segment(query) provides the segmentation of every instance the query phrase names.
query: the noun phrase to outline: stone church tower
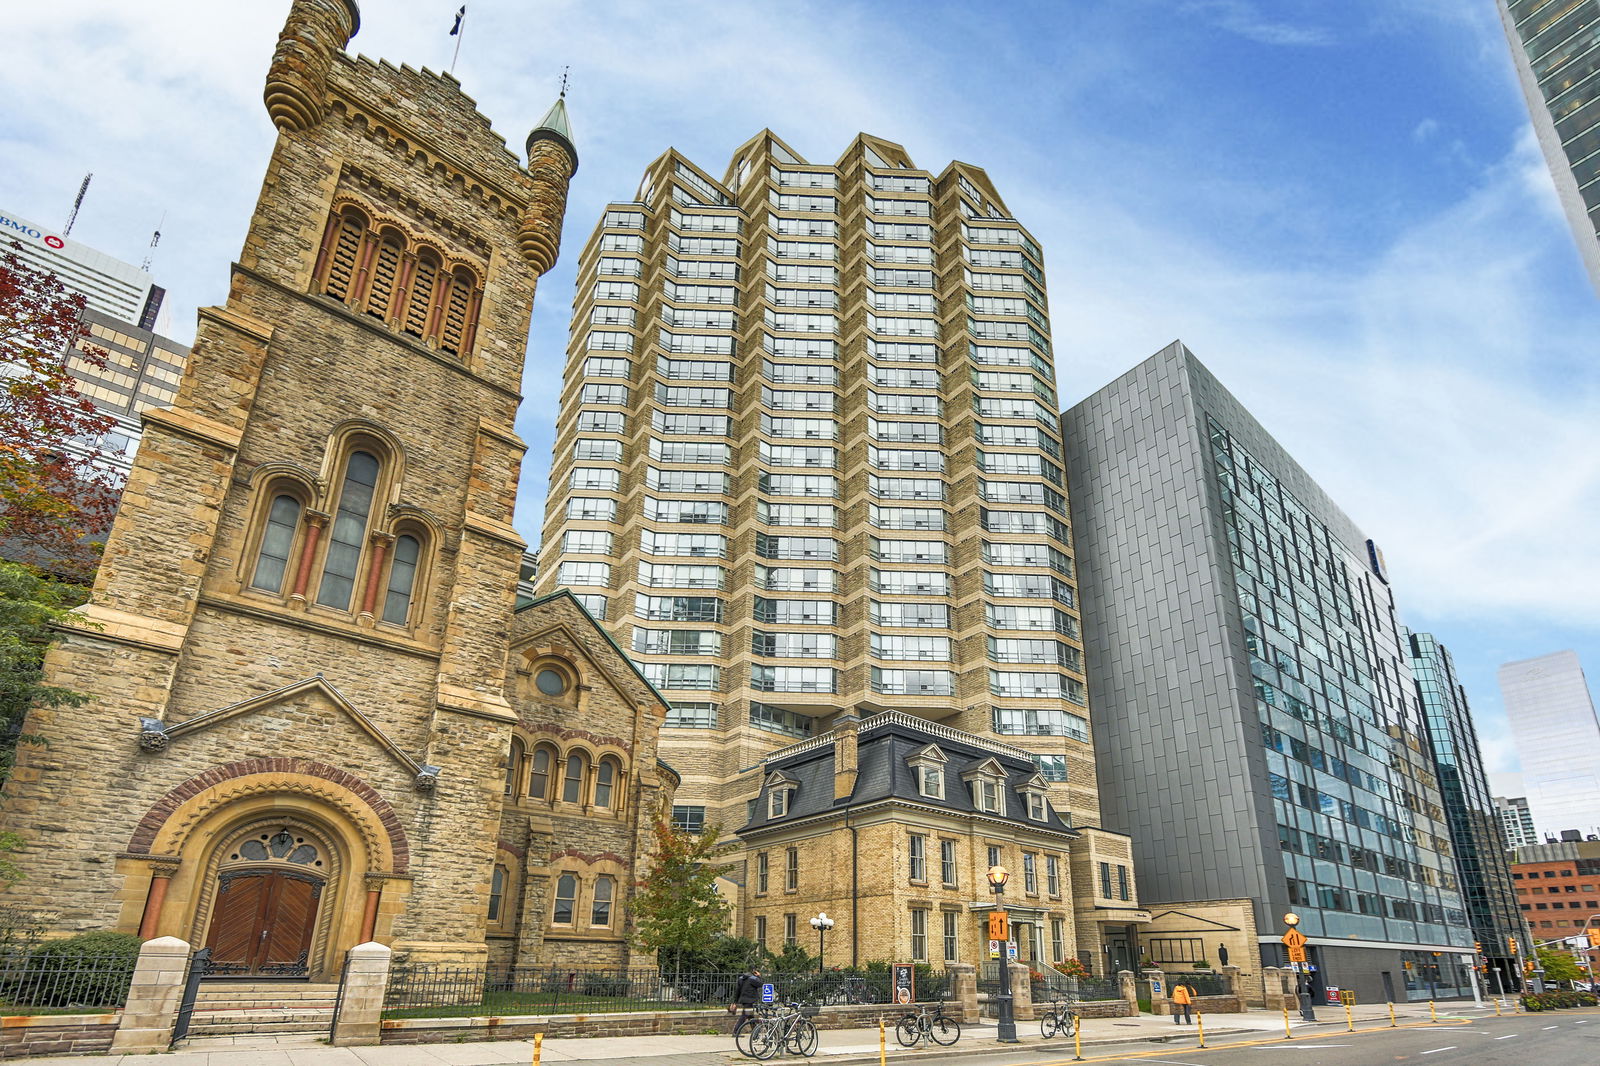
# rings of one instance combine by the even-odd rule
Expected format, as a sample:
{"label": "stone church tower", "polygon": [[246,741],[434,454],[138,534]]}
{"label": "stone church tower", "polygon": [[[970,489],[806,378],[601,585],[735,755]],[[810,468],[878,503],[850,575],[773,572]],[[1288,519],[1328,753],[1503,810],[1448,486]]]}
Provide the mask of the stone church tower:
{"label": "stone church tower", "polygon": [[[497,887],[508,750],[520,730],[518,757],[586,700],[610,709],[584,736],[615,736],[586,755],[572,815],[595,816],[603,762],[610,821],[633,826],[660,784],[653,737],[665,707],[623,656],[583,629],[588,617],[566,596],[548,621],[516,615],[524,656],[508,670],[521,540],[510,525],[523,444],[513,431],[535,284],[556,259],[569,180],[579,164],[561,101],[529,137],[524,168],[452,78],[344,53],[359,23],[355,0],[294,0],[269,70],[264,101],[279,134],[225,305],[201,309],[194,352],[174,407],[145,413],[145,434],[81,629],[66,636],[49,659],[48,680],[90,695],[84,707],[35,710],[25,728],[49,745],[23,745],[0,809],[0,823],[23,834],[26,879],[8,894],[52,906],[58,932],[108,928],[209,944],[227,973],[317,976],[335,973],[345,948],[375,938],[418,960],[484,960],[493,911],[546,893]],[[573,850],[534,833],[522,817],[514,844],[518,874],[543,872],[538,858]]]}

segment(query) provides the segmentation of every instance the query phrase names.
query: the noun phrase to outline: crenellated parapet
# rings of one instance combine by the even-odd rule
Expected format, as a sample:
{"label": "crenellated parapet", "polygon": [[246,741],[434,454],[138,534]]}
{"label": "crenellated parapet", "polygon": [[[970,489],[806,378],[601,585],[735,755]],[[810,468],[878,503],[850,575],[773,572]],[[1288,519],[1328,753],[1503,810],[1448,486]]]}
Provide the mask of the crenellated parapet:
{"label": "crenellated parapet", "polygon": [[329,75],[335,58],[344,48],[359,28],[360,16],[355,0],[294,0],[274,54],[265,85],[264,100],[271,119],[281,131],[302,132],[318,125],[326,112]]}

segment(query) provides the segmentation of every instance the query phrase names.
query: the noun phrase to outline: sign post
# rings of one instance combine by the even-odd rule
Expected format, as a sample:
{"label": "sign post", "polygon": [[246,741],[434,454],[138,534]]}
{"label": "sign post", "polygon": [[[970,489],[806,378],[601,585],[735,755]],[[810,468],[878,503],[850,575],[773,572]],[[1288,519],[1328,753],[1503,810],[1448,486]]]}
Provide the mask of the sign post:
{"label": "sign post", "polygon": [[893,978],[892,984],[895,1003],[902,1005],[908,1005],[915,1002],[915,977],[913,964],[894,964],[892,968]]}
{"label": "sign post", "polygon": [[1306,949],[1307,937],[1296,928],[1300,921],[1299,916],[1292,913],[1284,914],[1284,922],[1289,928],[1280,940],[1288,951],[1290,961],[1296,971],[1296,987],[1302,1021],[1316,1021],[1307,971],[1309,967]]}

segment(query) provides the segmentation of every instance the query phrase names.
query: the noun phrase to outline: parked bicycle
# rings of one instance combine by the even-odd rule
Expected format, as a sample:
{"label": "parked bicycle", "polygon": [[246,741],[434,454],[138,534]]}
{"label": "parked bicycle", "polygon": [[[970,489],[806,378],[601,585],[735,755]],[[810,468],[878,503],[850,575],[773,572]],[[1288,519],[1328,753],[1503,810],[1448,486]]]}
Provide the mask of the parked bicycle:
{"label": "parked bicycle", "polygon": [[758,1025],[774,1017],[778,1009],[776,1004],[757,1004],[752,1008],[745,1010],[741,1015],[735,1026],[733,1035],[736,1048],[740,1053],[748,1057],[755,1057],[751,1048],[750,1041]]}
{"label": "parked bicycle", "polygon": [[896,1038],[905,1047],[913,1047],[926,1040],[945,1046],[953,1045],[961,1036],[960,1024],[956,1019],[945,1013],[943,1000],[933,1007],[923,1006],[901,1018],[896,1025]]}
{"label": "parked bicycle", "polygon": [[775,1057],[780,1051],[809,1057],[815,1053],[818,1045],[817,1028],[812,1020],[818,1009],[814,1007],[803,1007],[797,1002],[791,1002],[760,1019],[752,1026],[747,1039],[750,1056],[763,1061]]}
{"label": "parked bicycle", "polygon": [[1041,1035],[1046,1039],[1059,1035],[1070,1038],[1077,1035],[1080,1018],[1077,1012],[1071,1009],[1068,1003],[1057,997],[1052,1003],[1040,1016]]}

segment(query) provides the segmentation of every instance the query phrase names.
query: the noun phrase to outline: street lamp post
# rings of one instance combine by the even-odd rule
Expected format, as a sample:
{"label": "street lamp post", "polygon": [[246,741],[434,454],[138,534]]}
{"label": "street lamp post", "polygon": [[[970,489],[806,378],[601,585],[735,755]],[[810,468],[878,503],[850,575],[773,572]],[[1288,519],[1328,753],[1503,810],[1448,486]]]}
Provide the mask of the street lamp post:
{"label": "street lamp post", "polygon": [[[997,1025],[997,1038],[1000,1043],[1019,1043],[1016,1030],[1009,964],[1009,922],[1006,926],[1007,939],[1002,941],[1000,967],[1000,989],[996,997],[998,1014]],[[1003,899],[1004,888],[1009,878],[1009,873],[1003,866],[995,865],[988,870],[987,878],[995,896],[995,907],[1002,919],[1006,916]]]}
{"label": "street lamp post", "polygon": [[[1307,1021],[1316,1021],[1310,986],[1309,973],[1301,969],[1308,963],[1300,962],[1292,962],[1296,970],[1296,989],[1301,1019]],[[1301,917],[1291,912],[1283,915],[1283,922],[1291,931],[1284,936],[1285,943],[1292,939],[1291,934],[1298,934],[1297,928]],[[1303,951],[1303,933],[1299,942]]]}
{"label": "street lamp post", "polygon": [[824,912],[820,912],[817,916],[810,919],[810,924],[817,932],[819,940],[819,974],[823,971],[824,943],[825,933],[834,927],[835,921]]}

